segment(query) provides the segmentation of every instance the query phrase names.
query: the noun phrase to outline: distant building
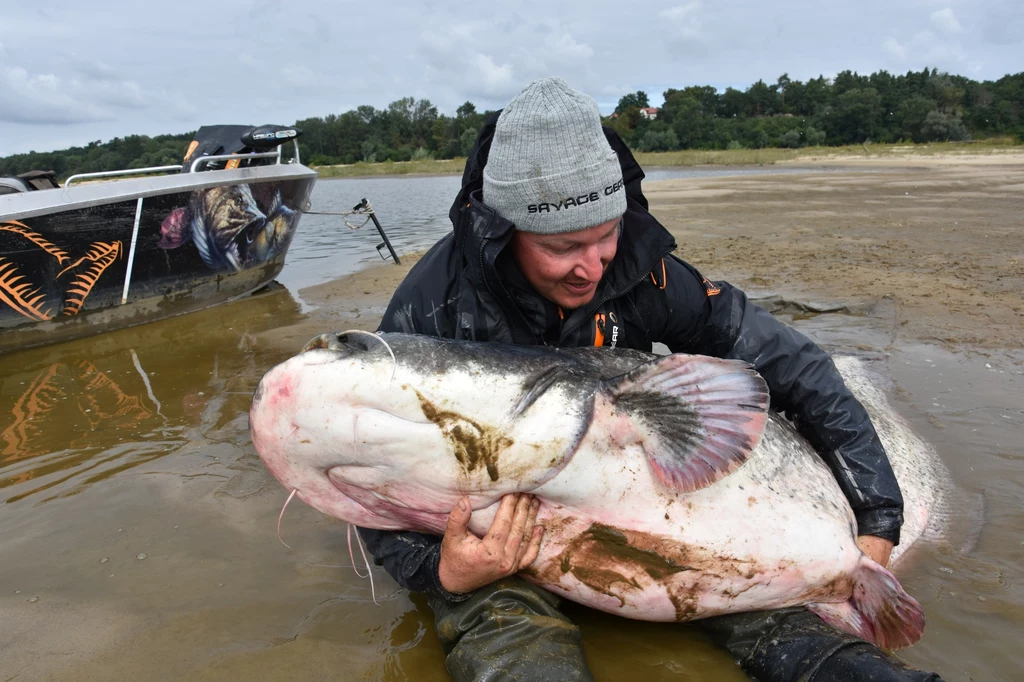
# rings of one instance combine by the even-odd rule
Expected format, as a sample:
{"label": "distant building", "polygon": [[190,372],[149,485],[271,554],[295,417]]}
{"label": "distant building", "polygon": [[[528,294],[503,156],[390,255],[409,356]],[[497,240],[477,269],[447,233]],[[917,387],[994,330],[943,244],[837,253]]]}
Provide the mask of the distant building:
{"label": "distant building", "polygon": [[644,118],[650,120],[654,120],[657,118],[660,108],[650,107],[639,108],[639,115]]}

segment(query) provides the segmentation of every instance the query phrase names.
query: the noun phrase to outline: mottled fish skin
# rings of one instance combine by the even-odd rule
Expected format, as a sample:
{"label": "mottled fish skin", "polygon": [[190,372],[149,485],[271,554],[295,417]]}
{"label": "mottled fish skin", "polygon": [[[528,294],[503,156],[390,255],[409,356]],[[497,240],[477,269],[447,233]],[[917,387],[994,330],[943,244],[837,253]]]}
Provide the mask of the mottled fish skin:
{"label": "mottled fish skin", "polygon": [[[687,620],[731,612],[850,600],[869,560],[857,549],[855,519],[829,469],[786,420],[771,414],[759,444],[744,464],[719,480],[692,492],[671,491],[656,478],[641,446],[643,421],[619,413],[604,383],[652,360],[650,355],[634,351],[499,346],[384,333],[397,362],[377,339],[324,336],[307,351],[269,371],[260,384],[249,416],[254,445],[271,472],[306,503],[330,515],[365,526],[442,533],[447,514],[461,496],[468,495],[474,510],[470,529],[481,535],[488,529],[502,494],[529,491],[542,501],[539,518],[546,530],[540,555],[527,572],[530,579],[573,600],[620,615],[647,620]],[[934,451],[909,431],[855,359],[838,359],[836,365],[875,421],[904,493],[907,519],[896,558],[926,532],[939,534],[949,477]],[[919,617],[919,608],[896,584],[899,600]],[[896,645],[902,646],[919,637],[923,621]]]}

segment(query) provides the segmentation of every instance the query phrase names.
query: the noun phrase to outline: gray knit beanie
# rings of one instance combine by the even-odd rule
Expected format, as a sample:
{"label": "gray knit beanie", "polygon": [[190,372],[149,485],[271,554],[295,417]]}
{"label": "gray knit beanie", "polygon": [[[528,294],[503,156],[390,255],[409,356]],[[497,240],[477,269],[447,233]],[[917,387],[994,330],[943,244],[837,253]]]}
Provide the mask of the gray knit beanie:
{"label": "gray knit beanie", "polygon": [[627,205],[620,164],[603,133],[598,107],[592,98],[572,89],[560,78],[547,78],[532,82],[504,108],[497,121],[487,163],[483,172],[483,201],[522,231],[543,234],[571,232],[595,226],[623,215]]}

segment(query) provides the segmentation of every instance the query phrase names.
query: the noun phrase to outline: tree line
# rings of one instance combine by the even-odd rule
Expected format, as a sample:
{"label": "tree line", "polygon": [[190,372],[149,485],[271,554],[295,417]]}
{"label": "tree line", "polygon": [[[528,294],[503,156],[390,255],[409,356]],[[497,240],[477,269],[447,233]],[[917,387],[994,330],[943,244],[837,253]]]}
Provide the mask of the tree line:
{"label": "tree line", "polygon": [[1008,75],[996,81],[980,81],[927,69],[896,76],[883,70],[866,76],[844,70],[833,79],[820,77],[803,82],[781,75],[773,85],[760,80],[743,91],[728,87],[723,93],[708,85],[665,90],[664,103],[653,120],[641,115],[649,99],[643,90],[623,96],[608,123],[637,151],[664,151],[695,148],[700,149],[829,146],[866,143],[955,141],[1011,135],[1024,142],[1024,73]]}
{"label": "tree line", "polygon": [[[926,69],[895,76],[883,70],[866,76],[845,70],[832,79],[820,77],[803,82],[782,75],[772,85],[760,80],[744,90],[729,88],[722,92],[711,86],[692,86],[664,91],[664,103],[654,118],[643,115],[650,101],[643,90],[624,95],[606,122],[636,151],[786,147],[908,141],[953,141],[1011,135],[1024,142],[1024,72],[984,82]],[[439,113],[430,100],[404,97],[381,109],[365,105],[344,113],[304,119],[295,123],[303,132],[300,142],[304,162],[312,165],[453,158],[467,155],[490,111],[478,112],[471,102],[463,103],[452,116]],[[165,165],[180,163],[192,133],[176,135],[130,136],[52,152],[32,152],[0,158],[0,174],[13,175],[31,170],[53,170],[62,178],[74,173]]]}

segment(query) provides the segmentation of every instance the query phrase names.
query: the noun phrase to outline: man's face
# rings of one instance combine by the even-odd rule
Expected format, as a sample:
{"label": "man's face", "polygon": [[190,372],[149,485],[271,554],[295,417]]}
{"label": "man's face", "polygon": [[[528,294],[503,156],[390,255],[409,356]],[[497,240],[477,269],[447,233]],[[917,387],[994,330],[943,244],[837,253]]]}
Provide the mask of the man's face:
{"label": "man's face", "polygon": [[587,304],[593,299],[598,283],[608,265],[616,253],[620,218],[615,219],[580,231],[551,235],[536,234],[516,231],[512,243],[514,256],[521,270],[529,282],[542,296],[564,308],[573,309]]}

